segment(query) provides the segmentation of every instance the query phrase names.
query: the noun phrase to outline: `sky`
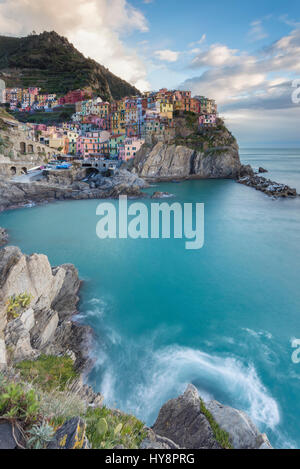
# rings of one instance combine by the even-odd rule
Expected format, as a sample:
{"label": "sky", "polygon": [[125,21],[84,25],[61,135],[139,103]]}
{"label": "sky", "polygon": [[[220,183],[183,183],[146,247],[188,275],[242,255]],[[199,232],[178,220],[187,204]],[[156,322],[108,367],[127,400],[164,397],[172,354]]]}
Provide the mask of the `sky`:
{"label": "sky", "polygon": [[191,90],[193,95],[203,95],[217,100],[220,114],[243,146],[300,146],[300,9],[299,0],[284,2],[277,0],[254,0],[250,2],[213,0],[209,2],[198,0],[0,0],[0,34],[22,36],[34,31],[38,32],[54,30],[65,36],[83,53],[109,68],[113,72],[133,84],[142,91],[158,89],[164,87]]}

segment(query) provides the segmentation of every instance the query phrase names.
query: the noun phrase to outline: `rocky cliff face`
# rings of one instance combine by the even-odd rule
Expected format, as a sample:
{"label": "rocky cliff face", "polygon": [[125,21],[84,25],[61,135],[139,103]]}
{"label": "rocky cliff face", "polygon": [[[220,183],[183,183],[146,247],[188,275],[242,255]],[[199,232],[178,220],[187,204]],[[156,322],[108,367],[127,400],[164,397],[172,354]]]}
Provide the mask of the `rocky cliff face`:
{"label": "rocky cliff face", "polygon": [[203,178],[237,178],[242,175],[252,173],[251,168],[243,166],[240,161],[239,154],[239,149],[236,141],[220,119],[216,127],[207,129],[198,129],[196,116],[188,115],[184,117],[175,118],[174,138],[168,138],[163,141],[155,141],[155,137],[151,136],[151,142],[148,141],[140,150],[133,161],[129,165],[132,171],[140,176],[149,180],[159,180]]}
{"label": "rocky cliff face", "polygon": [[[243,412],[223,405],[215,401],[204,403],[201,399],[196,388],[192,385],[189,385],[184,394],[175,399],[173,399],[164,404],[152,429],[154,433],[170,440],[181,448],[192,449],[267,449],[272,448],[265,434],[261,434],[250,419],[248,415]],[[144,442],[144,447],[151,447],[151,443],[148,441]]]}
{"label": "rocky cliff face", "polygon": [[[80,285],[77,271],[73,265],[66,264],[55,268],[51,267],[47,257],[43,255],[34,254],[26,257],[17,247],[8,246],[0,251],[0,365],[5,366],[21,360],[38,357],[41,353],[52,354],[69,353],[76,360],[78,368],[82,368],[88,362],[86,343],[89,339],[89,329],[81,326],[72,321],[72,317],[76,312],[76,306],[79,299],[77,295]],[[28,301],[24,301],[20,295],[26,295]],[[13,304],[17,304],[15,308],[11,308]]]}
{"label": "rocky cliff face", "polygon": [[134,160],[133,171],[141,177],[151,180],[186,179],[189,178],[237,178],[244,169],[240,162],[237,146],[226,147],[204,151],[198,151],[185,146],[178,146],[174,144],[170,145],[160,142],[152,147],[144,145]]}

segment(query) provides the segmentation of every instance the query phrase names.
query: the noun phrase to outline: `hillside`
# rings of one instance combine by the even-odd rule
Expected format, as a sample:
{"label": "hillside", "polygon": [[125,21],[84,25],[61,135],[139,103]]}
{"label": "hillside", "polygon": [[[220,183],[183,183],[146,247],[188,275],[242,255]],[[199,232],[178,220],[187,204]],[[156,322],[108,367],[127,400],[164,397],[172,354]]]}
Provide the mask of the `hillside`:
{"label": "hillside", "polygon": [[54,32],[44,32],[44,33],[20,38],[0,36],[0,78],[4,79],[7,87],[20,86],[18,87],[40,86],[44,92],[64,94],[71,90],[80,89],[89,89],[104,99],[119,99],[125,96],[140,94],[137,89],[125,81],[113,74],[106,68],[90,58],[86,58],[65,38]]}

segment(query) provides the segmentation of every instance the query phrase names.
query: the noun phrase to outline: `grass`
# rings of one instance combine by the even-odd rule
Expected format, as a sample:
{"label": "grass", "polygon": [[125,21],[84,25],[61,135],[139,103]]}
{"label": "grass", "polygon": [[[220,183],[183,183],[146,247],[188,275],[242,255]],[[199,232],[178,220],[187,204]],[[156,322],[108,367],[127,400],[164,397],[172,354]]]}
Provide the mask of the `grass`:
{"label": "grass", "polygon": [[111,449],[117,445],[122,445],[127,449],[138,449],[141,443],[145,437],[144,424],[136,418],[134,416],[128,415],[102,407],[103,408],[89,408],[85,416],[87,424],[87,437],[93,449]]}
{"label": "grass", "polygon": [[20,372],[23,379],[30,382],[33,382],[43,390],[48,391],[54,390],[64,391],[71,382],[78,378],[78,374],[74,368],[74,364],[71,358],[67,356],[60,357],[49,355],[41,355],[37,360],[27,360],[17,363],[16,367]]}
{"label": "grass", "polygon": [[233,447],[231,443],[229,434],[224,430],[221,428],[207,408],[206,408],[204,403],[202,399],[200,399],[200,409],[207,419],[212,429],[214,436],[216,440],[220,445],[223,449],[233,449]]}

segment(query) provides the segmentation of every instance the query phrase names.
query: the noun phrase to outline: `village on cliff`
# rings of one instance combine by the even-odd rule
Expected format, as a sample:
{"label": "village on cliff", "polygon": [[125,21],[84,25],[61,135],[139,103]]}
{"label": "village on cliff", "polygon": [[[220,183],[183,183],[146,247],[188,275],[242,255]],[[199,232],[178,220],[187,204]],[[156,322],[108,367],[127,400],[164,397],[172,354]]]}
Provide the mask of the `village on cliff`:
{"label": "village on cliff", "polygon": [[[199,128],[216,126],[217,108],[215,101],[202,96],[191,97],[191,91],[186,91],[161,89],[157,92],[146,92],[142,96],[126,97],[117,101],[105,102],[99,97],[93,97],[83,90],[70,91],[64,96],[58,98],[56,94],[42,94],[38,87],[32,87],[27,89],[17,88],[6,88],[3,93],[3,101],[8,110],[13,111],[16,115],[40,113],[51,113],[58,109],[63,109],[63,106],[73,105],[75,112],[70,120],[59,123],[54,122],[49,125],[40,122],[23,124],[24,129],[28,134],[28,138],[55,150],[56,154],[64,159],[81,158],[101,158],[127,161],[134,157],[144,143],[151,143],[154,137],[157,141],[165,140],[174,135],[175,122],[174,117],[186,114],[196,115],[198,120]],[[26,143],[21,153],[30,153],[31,145],[26,148]]]}

